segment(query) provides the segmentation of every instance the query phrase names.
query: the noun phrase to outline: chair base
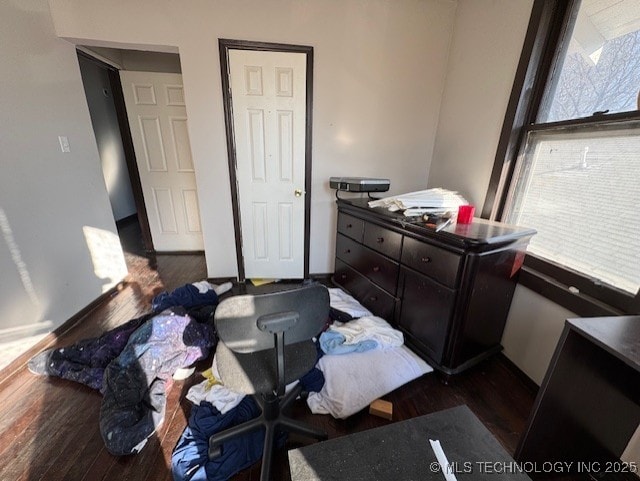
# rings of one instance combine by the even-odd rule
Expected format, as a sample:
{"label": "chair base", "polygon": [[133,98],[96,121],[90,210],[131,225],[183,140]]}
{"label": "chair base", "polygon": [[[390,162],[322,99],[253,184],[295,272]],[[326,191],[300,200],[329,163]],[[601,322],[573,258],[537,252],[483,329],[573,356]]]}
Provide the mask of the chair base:
{"label": "chair base", "polygon": [[278,431],[285,431],[310,437],[321,441],[329,438],[325,432],[286,416],[282,413],[298,396],[303,389],[299,382],[294,388],[281,398],[272,394],[264,397],[258,396],[253,396],[262,411],[261,416],[213,435],[209,439],[209,459],[214,459],[221,454],[221,446],[225,441],[240,435],[248,433],[261,428],[265,428],[265,433],[260,480],[269,481],[270,477],[275,437]]}

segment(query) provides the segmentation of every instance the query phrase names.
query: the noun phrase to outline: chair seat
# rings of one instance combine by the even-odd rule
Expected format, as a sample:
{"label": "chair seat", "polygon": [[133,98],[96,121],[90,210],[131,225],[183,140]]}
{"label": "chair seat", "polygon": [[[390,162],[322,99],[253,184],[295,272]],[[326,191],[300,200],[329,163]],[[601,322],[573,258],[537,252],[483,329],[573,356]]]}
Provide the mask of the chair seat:
{"label": "chair seat", "polygon": [[[266,393],[274,391],[277,387],[277,372],[275,351],[271,349],[249,353],[239,353],[232,351],[222,342],[217,345],[216,358],[219,373],[225,386],[234,391],[246,394]],[[309,340],[285,346],[285,383],[288,384],[300,378],[314,367],[316,363],[316,347],[313,341]]]}

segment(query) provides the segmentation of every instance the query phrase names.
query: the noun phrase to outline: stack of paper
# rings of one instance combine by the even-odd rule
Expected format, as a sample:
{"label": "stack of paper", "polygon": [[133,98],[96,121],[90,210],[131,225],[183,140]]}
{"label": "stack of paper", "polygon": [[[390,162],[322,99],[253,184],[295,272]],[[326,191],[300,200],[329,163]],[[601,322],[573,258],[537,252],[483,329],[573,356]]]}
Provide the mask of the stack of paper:
{"label": "stack of paper", "polygon": [[385,207],[389,210],[394,211],[404,211],[405,215],[409,216],[416,215],[421,215],[425,213],[443,213],[449,211],[457,211],[459,206],[467,204],[466,200],[456,192],[440,188],[426,189],[428,190],[419,191],[373,200],[368,203],[369,207]]}

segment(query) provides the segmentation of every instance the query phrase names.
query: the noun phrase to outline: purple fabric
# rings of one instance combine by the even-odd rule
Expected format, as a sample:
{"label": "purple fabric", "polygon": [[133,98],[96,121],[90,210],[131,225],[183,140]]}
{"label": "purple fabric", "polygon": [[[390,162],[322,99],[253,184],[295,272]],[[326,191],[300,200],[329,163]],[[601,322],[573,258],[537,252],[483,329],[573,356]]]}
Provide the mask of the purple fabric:
{"label": "purple fabric", "polygon": [[115,455],[131,454],[139,444],[153,434],[164,418],[166,397],[165,392],[165,382],[177,369],[189,366],[195,362],[208,356],[210,348],[215,347],[216,337],[212,325],[199,323],[194,320],[181,309],[175,308],[179,313],[167,310],[147,321],[131,335],[127,344],[119,356],[108,365],[104,373],[103,390],[104,396],[100,412],[100,425],[102,437],[109,452]]}
{"label": "purple fabric", "polygon": [[29,363],[30,370],[39,374],[53,376],[81,383],[97,390],[101,390],[104,371],[108,364],[120,354],[126,345],[132,333],[154,315],[149,314],[132,320],[105,333],[98,337],[82,340],[70,346],[44,351],[35,356]]}

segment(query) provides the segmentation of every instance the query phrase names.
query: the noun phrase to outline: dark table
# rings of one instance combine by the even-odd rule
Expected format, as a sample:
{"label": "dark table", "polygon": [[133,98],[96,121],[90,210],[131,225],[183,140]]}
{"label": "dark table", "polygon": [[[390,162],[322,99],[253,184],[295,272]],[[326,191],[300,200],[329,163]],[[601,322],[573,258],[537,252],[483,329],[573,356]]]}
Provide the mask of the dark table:
{"label": "dark table", "polygon": [[528,476],[519,471],[519,467],[493,436],[466,406],[459,406],[454,408],[315,444],[289,451],[289,457],[292,481],[427,481],[431,480],[444,481],[445,477],[441,471],[429,440],[439,440],[449,463],[450,469],[458,480],[490,480],[494,481],[515,480],[530,480]]}

